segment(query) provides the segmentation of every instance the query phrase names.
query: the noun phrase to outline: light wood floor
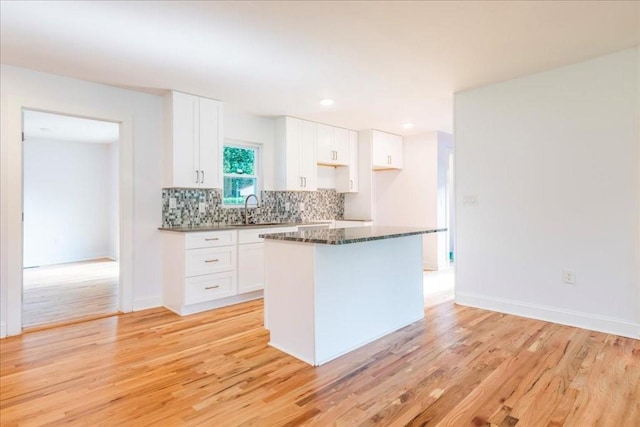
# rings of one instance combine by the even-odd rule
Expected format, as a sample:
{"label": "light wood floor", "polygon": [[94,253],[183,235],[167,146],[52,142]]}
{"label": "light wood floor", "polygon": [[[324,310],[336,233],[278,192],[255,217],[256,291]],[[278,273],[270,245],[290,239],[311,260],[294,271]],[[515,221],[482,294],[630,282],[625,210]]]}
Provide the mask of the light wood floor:
{"label": "light wood floor", "polygon": [[29,328],[104,316],[116,313],[118,309],[118,263],[105,258],[96,260],[63,264],[33,268],[23,269],[23,328]]}
{"label": "light wood floor", "polygon": [[268,346],[268,332],[262,328],[263,306],[260,300],[182,318],[164,309],[154,309],[25,334],[0,341],[0,418],[2,426],[51,424],[141,426],[145,425],[276,426],[440,425],[445,426],[638,426],[640,415],[640,341],[461,306],[449,301],[425,308],[427,318],[316,369]]}

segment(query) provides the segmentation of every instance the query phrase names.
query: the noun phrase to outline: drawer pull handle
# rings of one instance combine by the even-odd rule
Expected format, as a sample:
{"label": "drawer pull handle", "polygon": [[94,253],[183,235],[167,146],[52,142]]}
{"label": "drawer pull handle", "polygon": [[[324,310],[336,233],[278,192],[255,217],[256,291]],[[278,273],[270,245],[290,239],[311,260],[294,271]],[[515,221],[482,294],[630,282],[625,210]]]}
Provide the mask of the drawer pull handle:
{"label": "drawer pull handle", "polygon": [[219,288],[219,285],[214,285],[216,286],[210,286],[204,288],[207,290]]}
{"label": "drawer pull handle", "polygon": [[205,260],[205,263],[217,262],[220,260],[218,259],[214,259],[210,260]]}
{"label": "drawer pull handle", "polygon": [[205,238],[205,241],[216,241],[220,239],[216,237],[217,238]]}

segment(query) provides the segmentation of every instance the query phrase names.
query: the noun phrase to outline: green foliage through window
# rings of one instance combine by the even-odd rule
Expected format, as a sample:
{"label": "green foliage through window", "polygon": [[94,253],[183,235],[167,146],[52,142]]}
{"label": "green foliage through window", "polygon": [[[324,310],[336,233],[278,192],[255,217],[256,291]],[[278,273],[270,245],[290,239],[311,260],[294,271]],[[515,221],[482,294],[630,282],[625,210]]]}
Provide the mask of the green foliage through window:
{"label": "green foliage through window", "polygon": [[223,172],[224,176],[223,201],[223,205],[243,205],[246,197],[251,194],[257,194],[259,191],[258,186],[257,167],[257,148],[249,147],[245,148],[233,146],[224,146],[223,157]]}
{"label": "green foliage through window", "polygon": [[223,158],[224,159],[223,168],[223,174],[238,174],[255,175],[255,150],[235,147],[225,146]]}

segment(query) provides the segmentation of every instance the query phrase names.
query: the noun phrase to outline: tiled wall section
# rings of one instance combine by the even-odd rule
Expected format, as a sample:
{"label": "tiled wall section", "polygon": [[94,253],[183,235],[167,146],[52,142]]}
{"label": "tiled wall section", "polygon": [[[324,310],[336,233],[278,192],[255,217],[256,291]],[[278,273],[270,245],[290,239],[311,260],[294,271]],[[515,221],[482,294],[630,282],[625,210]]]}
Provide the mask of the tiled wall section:
{"label": "tiled wall section", "polygon": [[[305,192],[262,191],[260,201],[260,208],[249,208],[251,222],[289,222],[334,219],[342,219],[344,214],[344,194],[338,193],[332,189],[322,189],[317,191]],[[219,223],[226,224],[231,224],[244,222],[244,208],[222,208],[222,191],[218,189],[199,189],[165,188],[162,192],[163,205],[162,214],[162,227],[210,225]],[[170,209],[169,205],[170,198],[176,198],[176,209]],[[201,213],[198,206],[201,202],[205,204],[205,211]]]}

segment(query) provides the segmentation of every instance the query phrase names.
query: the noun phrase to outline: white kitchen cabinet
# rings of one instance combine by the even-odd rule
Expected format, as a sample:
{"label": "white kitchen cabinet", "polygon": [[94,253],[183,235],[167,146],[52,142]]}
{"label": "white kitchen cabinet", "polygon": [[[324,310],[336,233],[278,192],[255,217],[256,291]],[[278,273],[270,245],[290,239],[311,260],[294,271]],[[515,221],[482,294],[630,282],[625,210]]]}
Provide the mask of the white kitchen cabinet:
{"label": "white kitchen cabinet", "polygon": [[276,190],[287,191],[317,191],[316,137],[317,133],[316,123],[289,117],[281,117],[276,120],[275,175],[275,184]]}
{"label": "white kitchen cabinet", "polygon": [[372,170],[397,169],[402,169],[403,161],[403,144],[401,136],[374,130],[371,132],[372,140]]}
{"label": "white kitchen cabinet", "polygon": [[238,231],[238,293],[241,294],[264,289],[264,248],[263,239],[257,236],[262,234],[275,233],[282,233],[286,232],[297,231],[297,227],[279,227],[275,228],[261,228]]}
{"label": "white kitchen cabinet", "polygon": [[176,232],[163,232],[163,304],[171,310],[181,315],[190,314],[241,301],[229,300],[238,294],[237,285],[237,230],[228,230],[226,231],[182,233]]}
{"label": "white kitchen cabinet", "polygon": [[349,131],[346,129],[333,127],[328,125],[317,123],[317,163],[321,165],[336,166],[345,166],[349,165],[350,159],[350,150]]}
{"label": "white kitchen cabinet", "polygon": [[222,182],[222,106],[219,101],[173,91],[164,96],[165,150],[165,187],[200,188],[222,188]]}
{"label": "white kitchen cabinet", "polygon": [[374,222],[370,221],[366,221],[348,220],[336,220],[334,224],[335,229],[336,228],[346,228],[361,227],[372,226]]}
{"label": "white kitchen cabinet", "polygon": [[344,167],[336,168],[336,191],[342,193],[357,193],[359,188],[358,171],[359,166],[358,161],[358,133],[355,131],[348,131],[349,147],[349,159],[348,166]]}

